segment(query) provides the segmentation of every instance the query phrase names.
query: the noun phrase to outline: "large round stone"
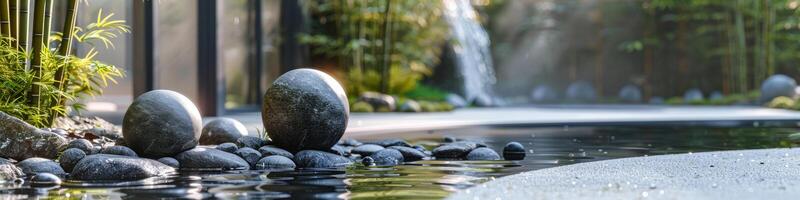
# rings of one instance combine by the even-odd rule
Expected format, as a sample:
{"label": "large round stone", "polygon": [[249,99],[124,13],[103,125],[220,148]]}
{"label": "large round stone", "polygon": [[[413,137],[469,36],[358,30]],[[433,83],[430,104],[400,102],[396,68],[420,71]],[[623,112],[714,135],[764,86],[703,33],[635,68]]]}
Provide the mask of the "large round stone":
{"label": "large round stone", "polygon": [[209,122],[203,127],[199,141],[201,145],[215,145],[224,143],[229,142],[236,142],[240,137],[248,135],[248,132],[245,126],[240,122],[234,119],[228,118],[219,118],[213,120]]}
{"label": "large round stone", "polygon": [[759,99],[761,103],[768,102],[776,97],[783,96],[792,98],[796,95],[795,89],[797,85],[796,81],[792,78],[788,76],[781,74],[777,74],[771,76],[766,80],[762,83],[760,91],[761,98]]}
{"label": "large round stone", "polygon": [[349,113],[348,101],[344,91],[338,82],[330,76],[320,71],[311,69],[297,69],[288,72],[277,79],[265,94],[262,112],[262,117],[265,129],[275,145],[293,152],[306,149],[328,150],[341,138],[344,133],[348,121]]}
{"label": "large round stone", "polygon": [[567,89],[566,94],[567,98],[572,101],[583,102],[590,102],[596,100],[596,93],[592,84],[586,81],[578,81],[569,85]]}
{"label": "large round stone", "polygon": [[192,102],[184,96],[176,92],[165,90],[154,90],[141,95],[135,99],[126,112],[123,122],[123,133],[126,145],[138,153],[141,157],[156,158],[173,156],[179,153],[193,148],[197,146],[201,131],[202,125],[200,113]]}

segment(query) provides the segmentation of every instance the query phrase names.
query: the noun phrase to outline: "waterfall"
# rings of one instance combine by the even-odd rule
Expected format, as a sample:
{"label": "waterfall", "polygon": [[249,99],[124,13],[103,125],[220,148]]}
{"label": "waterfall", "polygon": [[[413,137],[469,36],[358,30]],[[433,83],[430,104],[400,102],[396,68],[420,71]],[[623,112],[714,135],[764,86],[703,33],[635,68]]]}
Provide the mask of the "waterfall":
{"label": "waterfall", "polygon": [[451,47],[454,53],[454,62],[457,71],[463,77],[464,96],[468,101],[472,101],[478,98],[491,99],[494,97],[493,87],[496,82],[495,74],[490,49],[490,42],[488,34],[478,21],[478,14],[471,4],[469,0],[444,0],[444,17],[450,28],[452,43]]}

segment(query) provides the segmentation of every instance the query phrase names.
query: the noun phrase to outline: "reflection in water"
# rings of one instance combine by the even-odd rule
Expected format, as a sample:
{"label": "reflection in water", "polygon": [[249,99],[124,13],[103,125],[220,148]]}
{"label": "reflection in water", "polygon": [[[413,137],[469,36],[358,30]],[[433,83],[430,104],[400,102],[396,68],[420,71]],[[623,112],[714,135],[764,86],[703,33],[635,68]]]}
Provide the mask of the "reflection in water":
{"label": "reflection in water", "polygon": [[372,199],[394,198],[407,199],[441,199],[454,191],[464,189],[500,177],[521,172],[570,164],[617,158],[723,150],[787,147],[792,145],[784,138],[797,129],[791,128],[758,128],[666,127],[643,126],[638,127],[521,128],[471,129],[439,131],[412,139],[412,143],[432,145],[444,135],[455,136],[466,139],[483,141],[499,152],[507,142],[517,141],[526,146],[527,156],[523,161],[446,161],[423,160],[392,167],[366,167],[358,165],[343,169],[280,171],[254,171],[219,173],[195,172],[182,172],[179,176],[133,182],[95,183],[66,182],[62,187],[44,188],[32,188],[26,185],[0,184],[0,199],[22,199],[40,197],[59,197],[97,199],[120,198],[133,199],[178,198],[196,199],[217,198],[229,199],[236,198],[273,199],[277,198]]}

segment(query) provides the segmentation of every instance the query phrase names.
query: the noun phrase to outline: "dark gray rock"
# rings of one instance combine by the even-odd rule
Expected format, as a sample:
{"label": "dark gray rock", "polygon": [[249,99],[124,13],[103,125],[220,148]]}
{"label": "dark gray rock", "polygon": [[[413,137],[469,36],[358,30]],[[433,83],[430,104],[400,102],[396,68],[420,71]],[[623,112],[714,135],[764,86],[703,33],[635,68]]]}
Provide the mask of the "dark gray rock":
{"label": "dark gray rock", "polygon": [[537,85],[533,90],[531,94],[531,100],[536,103],[552,103],[557,101],[559,97],[558,98],[558,93],[555,89],[548,85]]}
{"label": "dark gray rock", "polygon": [[466,100],[464,98],[457,94],[450,93],[445,97],[445,101],[451,105],[455,108],[463,108],[467,106],[468,106],[468,104]]}
{"label": "dark gray rock", "polygon": [[291,159],[283,156],[277,155],[271,155],[260,159],[255,165],[255,169],[260,170],[285,169],[293,169],[297,166],[296,165]]}
{"label": "dark gray rock", "polygon": [[24,176],[24,173],[16,166],[10,161],[6,159],[0,158],[0,182],[14,180],[20,177]]}
{"label": "dark gray rock", "polygon": [[353,147],[346,147],[339,145],[334,145],[331,149],[332,152],[342,156],[348,156],[351,154],[352,148]]}
{"label": "dark gray rock", "polygon": [[396,102],[395,98],[389,95],[379,93],[375,92],[364,92],[359,96],[358,101],[365,102],[369,104],[373,107],[375,111],[380,112],[390,112],[395,111],[396,106]]}
{"label": "dark gray rock", "polygon": [[781,74],[776,74],[771,76],[762,83],[760,90],[760,96],[759,100],[762,104],[770,101],[776,97],[783,96],[787,97],[792,98],[796,95],[796,89],[797,85],[796,81],[792,78],[788,76]]}
{"label": "dark gray rock", "polygon": [[388,149],[393,149],[399,151],[402,155],[404,159],[404,161],[411,162],[421,160],[428,156],[421,151],[417,149],[409,147],[397,146],[390,146],[392,147],[388,147]]}
{"label": "dark gray rock", "polygon": [[411,147],[417,150],[422,152],[427,150],[424,146],[420,145],[413,145],[415,146]]}
{"label": "dark gray rock", "polygon": [[399,111],[402,112],[422,112],[422,108],[420,104],[418,102],[411,100],[407,100],[400,106]]}
{"label": "dark gray rock", "polygon": [[593,102],[596,98],[596,93],[591,83],[586,81],[576,81],[568,86],[566,93],[566,96],[568,100],[579,102]]}
{"label": "dark gray rock", "polygon": [[186,97],[178,93],[167,90],[155,90],[143,94],[135,99],[126,112],[123,121],[123,133],[126,145],[135,151],[141,156],[151,158],[157,158],[171,156],[193,148],[198,144],[198,140],[202,126],[200,113],[193,103]]}
{"label": "dark gray rock", "polygon": [[152,177],[169,175],[175,173],[175,170],[171,167],[154,160],[142,158],[104,154],[96,154],[87,156],[83,159],[75,166],[70,175],[70,179],[81,180],[104,180],[111,181],[138,180]]}
{"label": "dark gray rock", "polygon": [[253,149],[257,149],[265,145],[266,145],[266,141],[258,137],[250,136],[242,136],[236,140],[236,144],[241,148],[244,147],[248,147]]}
{"label": "dark gray rock", "polygon": [[353,147],[362,145],[363,143],[360,142],[354,139],[343,139],[345,140],[340,140],[338,144],[345,146],[351,146]]}
{"label": "dark gray rock", "polygon": [[640,103],[642,100],[642,92],[638,86],[630,84],[621,88],[618,94],[618,98],[622,101],[628,103]]}
{"label": "dark gray rock", "polygon": [[49,159],[43,158],[33,157],[35,158],[29,158],[17,163],[17,167],[21,169],[24,174],[31,176],[40,173],[49,173],[59,175],[65,175],[66,173],[60,165],[54,161]]}
{"label": "dark gray rock", "polygon": [[17,160],[22,160],[33,157],[52,158],[56,158],[61,147],[67,144],[68,140],[57,134],[39,129],[19,119],[0,111],[0,157],[7,158],[11,158]]}
{"label": "dark gray rock", "polygon": [[501,159],[500,155],[492,149],[484,147],[480,147],[473,150],[468,153],[466,157],[467,160],[501,160]]}
{"label": "dark gray rock", "polygon": [[277,155],[286,157],[292,159],[294,158],[294,155],[292,153],[280,148],[273,146],[264,146],[260,148],[259,147],[259,151],[263,156],[267,157],[265,156]]}
{"label": "dark gray rock", "polygon": [[83,139],[78,139],[71,141],[67,144],[66,148],[74,148],[82,150],[87,154],[92,154],[93,152],[94,146],[89,140]]}
{"label": "dark gray rock", "polygon": [[43,187],[56,186],[61,184],[62,180],[57,176],[53,174],[49,173],[41,173],[34,175],[31,179],[30,185],[36,187]]}
{"label": "dark gray rock", "polygon": [[223,143],[221,144],[220,144],[215,147],[216,149],[230,153],[235,153],[239,148],[236,144],[232,143]]}
{"label": "dark gray rock", "polygon": [[103,119],[99,117],[93,116],[80,116],[74,115],[72,116],[67,116],[57,117],[53,123],[53,127],[64,130],[72,130],[80,134],[88,135],[90,134],[95,136],[104,137],[114,140],[121,139],[122,137],[121,128],[118,126]]}
{"label": "dark gray rock", "polygon": [[456,142],[457,140],[456,138],[448,136],[444,136],[446,137],[443,137],[443,142],[445,143],[449,143]]}
{"label": "dark gray rock", "polygon": [[71,172],[76,164],[87,155],[85,152],[79,149],[75,148],[69,148],[63,152],[59,158],[59,163],[62,168],[67,172]]}
{"label": "dark gray rock", "polygon": [[174,158],[170,157],[164,157],[157,160],[157,161],[168,166],[175,168],[180,168],[180,164],[179,161]]}
{"label": "dark gray rock", "polygon": [[369,156],[374,153],[376,152],[385,149],[382,146],[374,144],[363,144],[365,145],[358,146],[351,150],[351,153],[356,154],[358,154],[362,156]]}
{"label": "dark gray rock", "polygon": [[105,154],[119,155],[126,156],[134,157],[138,157],[138,155],[131,149],[127,147],[123,146],[109,146],[111,147],[107,147],[100,151],[100,153]]}
{"label": "dark gray rock", "polygon": [[203,127],[199,141],[200,145],[215,145],[224,143],[229,142],[236,142],[240,137],[248,135],[248,132],[246,128],[242,123],[237,120],[229,118],[218,118],[209,122]]}
{"label": "dark gray rock", "polygon": [[374,166],[375,164],[375,162],[373,158],[368,156],[366,157],[364,157],[361,162],[365,166]]}
{"label": "dark gray rock", "polygon": [[297,167],[302,168],[338,168],[345,167],[352,164],[352,162],[350,159],[334,154],[326,152],[314,150],[304,150],[295,154],[294,160]]}
{"label": "dark gray rock", "polygon": [[383,149],[369,156],[370,157],[374,160],[375,164],[379,166],[392,166],[400,164],[404,162],[404,158],[402,153],[399,151],[395,149]]}
{"label": "dark gray rock", "polygon": [[244,147],[239,149],[234,153],[237,155],[242,158],[253,168],[262,156],[262,154],[258,151],[254,149],[248,147]]}
{"label": "dark gray rock", "polygon": [[696,88],[694,88],[687,90],[684,94],[684,102],[687,103],[693,102],[696,101],[700,101],[704,100],[704,96],[702,91],[701,90]]}
{"label": "dark gray rock", "polygon": [[503,152],[503,157],[507,160],[523,160],[526,155],[524,146],[518,142],[510,142],[504,147]]}
{"label": "dark gray rock", "polygon": [[320,71],[311,69],[297,69],[286,73],[277,79],[265,94],[262,112],[262,119],[266,130],[276,146],[293,152],[306,149],[328,150],[343,136],[349,117],[349,104],[344,90],[334,78]]}
{"label": "dark gray rock", "polygon": [[449,143],[443,145],[436,148],[432,151],[433,155],[438,159],[459,159],[463,158],[472,150],[480,146],[474,142],[462,141],[457,142]]}
{"label": "dark gray rock", "polygon": [[223,151],[211,148],[198,147],[193,149],[180,153],[174,157],[180,164],[181,170],[196,171],[215,171],[238,170],[246,170],[250,169],[249,163],[235,154],[233,154]]}
{"label": "dark gray rock", "polygon": [[383,139],[385,140],[381,140],[372,142],[368,142],[368,144],[374,144],[379,145],[384,147],[395,146],[400,146],[411,147],[411,145],[407,142],[405,140],[399,139]]}

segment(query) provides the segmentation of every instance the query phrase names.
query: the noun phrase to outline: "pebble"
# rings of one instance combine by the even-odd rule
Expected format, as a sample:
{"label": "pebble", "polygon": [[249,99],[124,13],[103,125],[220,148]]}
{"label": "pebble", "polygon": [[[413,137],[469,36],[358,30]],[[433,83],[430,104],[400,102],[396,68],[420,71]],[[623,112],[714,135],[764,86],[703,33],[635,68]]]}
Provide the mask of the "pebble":
{"label": "pebble", "polygon": [[31,183],[30,181],[31,186],[38,187],[43,187],[56,186],[61,185],[62,181],[59,177],[53,174],[49,173],[40,173],[35,175],[31,178]]}
{"label": "pebble", "polygon": [[71,172],[76,164],[82,159],[88,155],[83,151],[79,149],[75,148],[70,148],[66,150],[65,150],[59,158],[59,163],[62,168],[68,172]]}
{"label": "pebble", "polygon": [[501,158],[498,154],[498,153],[491,149],[486,147],[481,147],[475,149],[471,151],[470,152],[466,157],[467,160],[501,160]]}
{"label": "pebble", "polygon": [[404,158],[402,153],[399,151],[395,149],[383,149],[369,156],[370,157],[374,160],[375,164],[379,166],[391,166],[400,164],[404,162]]}
{"label": "pebble", "polygon": [[277,155],[271,155],[260,159],[255,165],[255,169],[260,170],[284,169],[292,169],[296,168],[296,164],[289,158],[283,156]]}
{"label": "pebble", "polygon": [[232,143],[224,143],[217,145],[215,148],[222,151],[230,153],[235,153],[239,148],[236,144]]}
{"label": "pebble", "polygon": [[507,160],[522,160],[526,156],[524,146],[518,142],[510,142],[504,147],[503,152],[503,157]]}
{"label": "pebble", "polygon": [[131,149],[127,147],[123,146],[110,146],[100,151],[100,153],[105,154],[119,155],[133,157],[138,157],[138,155]]}
{"label": "pebble", "polygon": [[244,159],[251,167],[252,169],[255,165],[257,161],[258,162],[262,155],[260,152],[254,149],[248,147],[244,147],[239,149],[234,153]]}
{"label": "pebble", "polygon": [[358,146],[351,150],[351,153],[356,154],[358,154],[365,157],[368,156],[372,155],[374,153],[383,149],[384,149],[384,147],[379,145],[373,144],[363,144],[365,145]]}
{"label": "pebble", "polygon": [[259,147],[259,151],[264,157],[269,156],[275,155],[282,156],[292,159],[294,158],[294,155],[290,152],[286,150],[273,146],[264,146],[260,148]]}

